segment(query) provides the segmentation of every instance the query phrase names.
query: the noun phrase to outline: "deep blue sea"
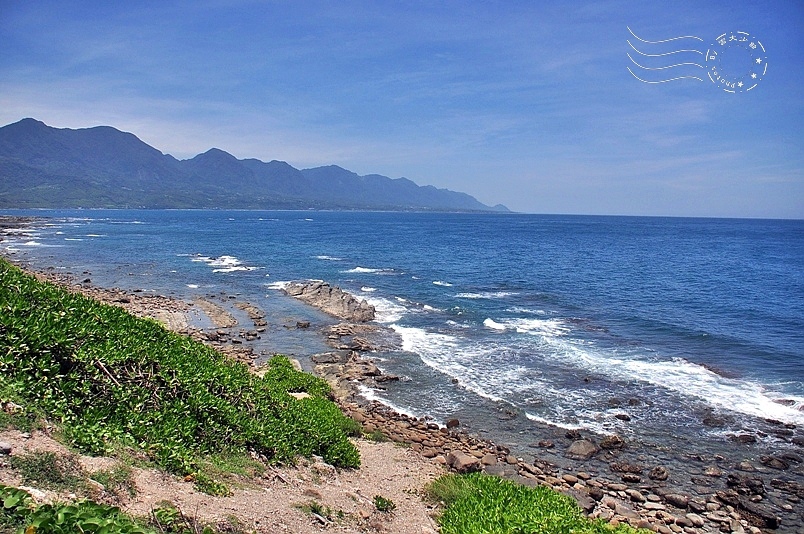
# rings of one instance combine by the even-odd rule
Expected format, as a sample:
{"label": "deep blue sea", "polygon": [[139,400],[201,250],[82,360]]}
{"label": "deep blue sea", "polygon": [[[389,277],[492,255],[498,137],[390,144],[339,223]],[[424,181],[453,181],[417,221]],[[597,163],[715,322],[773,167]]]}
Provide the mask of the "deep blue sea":
{"label": "deep blue sea", "polygon": [[[91,271],[93,283],[190,297],[223,291],[286,315],[295,313],[279,289],[289,280],[323,279],[375,304],[379,321],[396,332],[396,344],[377,355],[380,367],[405,379],[382,390],[363,389],[365,394],[417,415],[429,415],[440,421],[457,415],[476,430],[509,442],[537,440],[544,428],[583,428],[667,447],[696,445],[712,452],[727,446],[729,434],[754,431],[770,447],[776,438],[760,425],[765,418],[804,428],[804,221],[529,215],[271,211],[38,211],[9,213],[52,217],[48,225],[0,243],[5,252],[41,267],[54,266],[77,275]],[[319,348],[316,341],[286,343],[277,332],[277,349],[303,357]],[[714,414],[721,422],[715,425],[702,423]]]}

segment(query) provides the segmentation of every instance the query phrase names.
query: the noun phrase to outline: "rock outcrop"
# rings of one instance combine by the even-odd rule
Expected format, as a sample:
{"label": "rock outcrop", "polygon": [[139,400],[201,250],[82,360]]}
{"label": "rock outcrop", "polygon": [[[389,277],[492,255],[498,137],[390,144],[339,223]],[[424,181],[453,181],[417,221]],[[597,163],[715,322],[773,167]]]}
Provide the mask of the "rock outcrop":
{"label": "rock outcrop", "polygon": [[363,300],[359,300],[352,295],[336,287],[320,281],[304,283],[291,283],[285,289],[286,293],[303,301],[329,314],[347,321],[360,322],[372,321],[375,317],[375,308]]}

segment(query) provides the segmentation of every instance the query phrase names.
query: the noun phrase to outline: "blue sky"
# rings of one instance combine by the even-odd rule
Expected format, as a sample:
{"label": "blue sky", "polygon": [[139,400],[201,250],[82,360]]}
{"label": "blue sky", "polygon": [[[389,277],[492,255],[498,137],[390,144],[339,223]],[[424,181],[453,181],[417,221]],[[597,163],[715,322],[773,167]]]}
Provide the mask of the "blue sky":
{"label": "blue sky", "polygon": [[[503,203],[517,212],[804,218],[804,3],[798,0],[666,2],[605,1],[595,2],[285,2],[220,0],[177,2],[89,2],[0,0],[0,125],[33,116],[52,126],[76,128],[105,124],[133,133],[158,149],[183,159],[217,146],[240,158],[279,159],[301,168],[335,163],[361,174],[377,173],[467,192],[488,204]],[[702,68],[687,66],[660,69],[667,58],[704,60],[702,54],[674,50],[707,50],[722,33],[745,31],[765,46],[768,71],[752,91],[729,94],[710,81]],[[701,76],[657,84],[641,83],[625,67],[654,82],[666,71]],[[720,68],[749,70],[734,48]],[[682,36],[700,36],[656,45],[636,41],[627,28],[644,40],[657,41]],[[626,54],[654,70],[638,71]],[[636,55],[626,40],[648,55]]]}

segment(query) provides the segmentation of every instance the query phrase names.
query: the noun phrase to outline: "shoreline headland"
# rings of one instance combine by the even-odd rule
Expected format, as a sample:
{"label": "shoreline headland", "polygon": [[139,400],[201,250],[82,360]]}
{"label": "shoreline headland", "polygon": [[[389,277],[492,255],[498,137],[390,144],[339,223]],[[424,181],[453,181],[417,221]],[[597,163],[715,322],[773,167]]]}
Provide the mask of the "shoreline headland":
{"label": "shoreline headland", "polygon": [[[366,400],[360,393],[359,384],[378,387],[399,377],[383,374],[371,357],[374,347],[372,336],[383,327],[367,320],[367,308],[358,303],[356,316],[332,315],[345,320],[320,332],[333,350],[311,356],[314,372],[329,382],[344,413],[362,424],[365,432],[386,436],[393,441],[406,444],[426,462],[447,466],[457,472],[483,471],[527,485],[545,485],[574,497],[589,516],[616,524],[624,522],[663,533],[744,532],[757,533],[773,529],[779,532],[792,532],[803,525],[795,510],[804,495],[804,486],[782,476],[779,462],[801,466],[792,458],[770,458],[759,466],[748,464],[731,468],[720,465],[717,458],[689,458],[699,475],[688,481],[677,480],[668,469],[636,451],[619,436],[597,436],[582,430],[562,431],[568,447],[566,456],[577,463],[558,465],[539,458],[538,451],[532,460],[501,445],[472,435],[463,429],[460,420],[449,420],[442,426],[427,418],[418,418],[400,413],[378,402]],[[243,326],[223,308],[206,299],[190,303],[169,297],[96,287],[88,280],[79,283],[70,275],[21,265],[24,269],[41,278],[107,303],[123,307],[135,315],[152,317],[178,333],[189,335],[252,365],[255,358],[248,345],[248,337],[238,339],[230,333],[232,329]],[[249,314],[256,332],[262,319],[258,308],[238,299],[234,305]],[[202,310],[214,328],[202,329],[192,326],[191,312]],[[352,297],[336,287],[326,290],[342,303]],[[771,492],[788,506],[775,506],[768,498]],[[541,442],[538,447],[551,450],[556,443]],[[316,293],[328,284],[318,283]]]}

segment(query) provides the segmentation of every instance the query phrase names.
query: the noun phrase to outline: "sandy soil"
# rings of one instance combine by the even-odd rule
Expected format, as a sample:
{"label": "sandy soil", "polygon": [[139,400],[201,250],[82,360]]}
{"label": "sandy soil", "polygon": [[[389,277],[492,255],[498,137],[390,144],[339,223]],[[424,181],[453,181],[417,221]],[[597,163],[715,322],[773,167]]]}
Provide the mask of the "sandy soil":
{"label": "sandy soil", "polygon": [[[186,514],[208,524],[225,524],[233,516],[244,529],[262,533],[284,532],[305,534],[325,531],[362,533],[371,532],[418,534],[437,532],[433,510],[421,497],[423,486],[443,471],[436,463],[425,461],[410,449],[389,443],[375,443],[357,440],[364,466],[357,470],[338,470],[318,460],[305,462],[297,467],[270,469],[260,478],[240,480],[241,484],[230,497],[213,497],[196,491],[192,483],[158,470],[132,468],[137,494],[131,498],[124,496],[120,500],[102,491],[93,497],[117,505],[133,515],[146,516],[163,501],[170,502]],[[72,454],[65,446],[43,432],[35,432],[30,436],[15,430],[0,431],[0,440],[13,445],[13,456],[33,451],[53,451],[60,455]],[[111,469],[118,461],[112,458],[77,456],[78,461],[88,475],[102,469]],[[19,486],[24,483],[9,466],[8,460],[0,457],[0,484]],[[314,501],[331,510],[330,520],[316,517],[300,508]],[[391,500],[397,505],[392,513],[378,511],[372,501],[377,494]],[[74,495],[44,491],[39,500],[45,502],[70,500]]]}

